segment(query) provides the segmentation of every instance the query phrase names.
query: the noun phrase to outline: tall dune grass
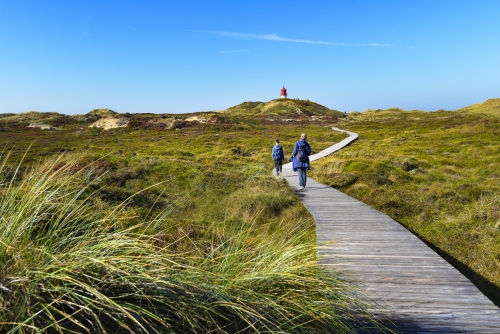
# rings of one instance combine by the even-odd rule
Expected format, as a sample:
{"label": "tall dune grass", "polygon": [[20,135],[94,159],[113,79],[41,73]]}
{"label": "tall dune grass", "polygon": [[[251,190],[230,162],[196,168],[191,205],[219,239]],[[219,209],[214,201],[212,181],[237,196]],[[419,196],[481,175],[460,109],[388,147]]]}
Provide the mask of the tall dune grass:
{"label": "tall dune grass", "polygon": [[[322,272],[316,265],[315,244],[303,242],[303,229],[299,223],[283,223],[271,229],[265,224],[237,226],[232,222],[214,222],[195,240],[189,234],[178,233],[173,239],[166,225],[174,221],[167,211],[147,221],[137,222],[125,205],[109,206],[102,211],[96,206],[97,200],[90,186],[94,177],[92,165],[83,165],[79,159],[68,161],[60,156],[22,171],[10,165],[5,157],[0,167],[0,333],[251,333],[295,333],[354,332],[355,328],[377,326],[371,319],[357,289],[335,274]],[[180,242],[187,243],[190,247],[175,247]],[[221,233],[226,225],[230,233]]]}

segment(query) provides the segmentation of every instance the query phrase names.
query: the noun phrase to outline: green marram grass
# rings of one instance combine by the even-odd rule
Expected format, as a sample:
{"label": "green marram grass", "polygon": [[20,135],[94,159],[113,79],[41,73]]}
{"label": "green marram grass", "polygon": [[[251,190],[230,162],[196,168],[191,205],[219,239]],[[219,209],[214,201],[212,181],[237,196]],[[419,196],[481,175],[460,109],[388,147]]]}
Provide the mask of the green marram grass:
{"label": "green marram grass", "polygon": [[139,127],[101,131],[98,135],[83,128],[100,115],[85,115],[75,121],[58,120],[61,131],[47,132],[26,129],[25,124],[10,121],[2,125],[2,144],[12,149],[3,155],[0,171],[0,209],[2,220],[0,227],[0,332],[13,333],[53,332],[58,333],[85,332],[176,333],[295,333],[352,332],[361,327],[379,327],[366,309],[372,308],[362,291],[339,273],[322,271],[317,265],[313,220],[284,181],[271,177],[270,149],[276,137],[281,138],[286,153],[303,130],[310,134],[314,148],[319,150],[344,137],[327,128],[328,122],[298,120],[292,124],[273,125],[252,116],[240,118],[233,123],[215,123],[176,130],[160,131]]}
{"label": "green marram grass", "polygon": [[[198,236],[189,233],[184,225],[171,225],[167,212],[127,228],[126,222],[135,218],[123,203],[100,210],[96,209],[95,193],[88,193],[93,164],[82,166],[79,160],[64,161],[64,155],[26,170],[21,178],[4,179],[0,191],[0,210],[2,214],[0,254],[0,320],[1,331],[11,333],[56,332],[60,333],[151,332],[197,333],[202,332],[226,333],[245,332],[275,333],[280,332],[347,332],[370,323],[365,304],[359,300],[357,289],[336,276],[319,270],[316,265],[314,242],[305,242],[308,231],[303,222],[271,224],[256,223],[257,211],[245,225],[227,221],[205,226]],[[4,160],[0,174],[8,167]]]}

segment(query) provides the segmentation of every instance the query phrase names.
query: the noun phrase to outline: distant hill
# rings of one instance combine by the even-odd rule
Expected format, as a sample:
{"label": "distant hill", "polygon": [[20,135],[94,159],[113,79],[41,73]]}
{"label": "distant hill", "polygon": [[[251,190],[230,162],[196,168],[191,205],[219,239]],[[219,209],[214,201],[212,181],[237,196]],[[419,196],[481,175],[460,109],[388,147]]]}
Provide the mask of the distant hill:
{"label": "distant hill", "polygon": [[[0,127],[27,126],[32,123],[47,124],[54,127],[63,127],[63,128],[89,125],[101,119],[116,119],[129,122],[134,127],[167,129],[190,126],[196,123],[237,123],[241,120],[253,118],[257,121],[268,123],[315,121],[320,121],[334,123],[339,119],[343,119],[343,113],[338,111],[308,100],[298,100],[283,98],[279,98],[265,102],[257,101],[246,101],[221,111],[197,112],[187,114],[119,113],[107,108],[94,109],[85,114],[77,115],[66,115],[55,112],[43,112],[31,111],[19,114],[9,113],[0,114]],[[368,118],[389,120],[393,119],[420,118],[424,111],[418,110],[405,110],[398,108],[390,108],[385,110],[379,109],[369,109],[363,112],[349,112],[349,121]],[[436,112],[453,113],[477,113],[492,117],[500,117],[500,98],[493,98],[480,103],[452,111],[439,110]]]}
{"label": "distant hill", "polygon": [[55,112],[43,112],[31,111],[24,113],[17,114],[11,113],[0,114],[0,129],[11,129],[18,126],[30,128],[49,129],[65,129],[85,126],[88,122],[94,122],[102,118],[122,118],[120,114],[108,109],[95,109],[84,115],[67,115]]}
{"label": "distant hill", "polygon": [[500,117],[500,98],[491,98],[493,99],[489,99],[482,103],[477,103],[473,105],[459,109],[456,111],[463,112],[469,112],[486,114],[491,116]]}
{"label": "distant hill", "polygon": [[[425,113],[430,113],[422,110],[405,110],[398,108],[391,108],[387,109],[368,109],[363,112],[349,112],[349,119],[365,119],[369,118],[374,119],[385,119],[389,120],[394,119],[417,118],[421,117]],[[479,103],[466,107],[455,110],[451,110],[449,111],[441,109],[433,112],[440,113],[479,113],[490,116],[500,117],[500,98],[491,98],[482,103]]]}
{"label": "distant hill", "polygon": [[10,113],[0,114],[0,122],[25,123],[29,123],[42,121],[47,122],[63,118],[67,118],[70,116],[65,115],[55,112],[44,112],[31,111],[23,113],[18,114]]}
{"label": "distant hill", "polygon": [[116,115],[118,115],[118,113],[112,110],[104,108],[100,108],[102,109],[94,109],[88,113],[87,112],[86,116],[95,117],[112,117]]}
{"label": "distant hill", "polygon": [[395,108],[383,109],[367,109],[366,111],[362,112],[353,111],[348,113],[348,119],[353,120],[360,119],[358,120],[375,119],[381,119],[390,120],[401,119],[418,118],[422,116],[426,112],[421,110],[406,110],[393,107]]}
{"label": "distant hill", "polygon": [[241,109],[246,110],[258,110],[255,108],[260,107],[258,106],[265,103],[263,102],[258,101],[254,102],[244,102],[232,107],[228,108],[228,110],[237,110]]}
{"label": "distant hill", "polygon": [[317,117],[326,116],[341,117],[342,113],[336,110],[332,110],[324,106],[314,102],[306,100],[302,100],[284,99],[280,98],[266,102],[244,102],[235,106],[228,108],[225,112],[230,114],[255,115],[274,117],[283,117],[296,118],[302,116],[319,116]]}
{"label": "distant hill", "polygon": [[423,113],[426,111],[418,110],[406,110],[394,107],[395,108],[390,108],[385,110],[379,109],[373,110],[375,109],[369,109],[364,112],[364,114],[373,114],[396,115],[400,115],[404,113],[409,113],[414,114],[419,113]]}

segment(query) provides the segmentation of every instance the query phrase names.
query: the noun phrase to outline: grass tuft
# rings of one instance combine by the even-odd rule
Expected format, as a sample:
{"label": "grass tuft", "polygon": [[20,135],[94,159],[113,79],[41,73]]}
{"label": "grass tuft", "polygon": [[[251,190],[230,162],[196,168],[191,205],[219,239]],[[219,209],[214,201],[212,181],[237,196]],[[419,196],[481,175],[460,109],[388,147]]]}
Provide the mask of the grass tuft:
{"label": "grass tuft", "polygon": [[[368,305],[360,301],[361,292],[336,274],[318,269],[315,256],[315,243],[305,222],[266,223],[259,215],[279,215],[288,202],[280,203],[263,192],[256,192],[252,184],[262,178],[251,179],[246,191],[240,191],[242,202],[236,205],[230,219],[209,221],[195,226],[197,231],[189,231],[188,225],[176,223],[169,210],[163,211],[149,219],[138,221],[133,208],[121,203],[114,205],[102,202],[95,187],[107,174],[96,175],[95,171],[103,166],[98,162],[84,163],[87,157],[68,159],[59,156],[25,169],[15,167],[13,176],[5,159],[0,168],[0,175],[11,174],[11,179],[3,179],[0,189],[0,331],[8,333],[83,333],[127,332],[132,333],[230,333],[241,332],[280,333],[355,332],[355,328],[377,326],[366,310]],[[269,204],[258,207],[261,200]]]}

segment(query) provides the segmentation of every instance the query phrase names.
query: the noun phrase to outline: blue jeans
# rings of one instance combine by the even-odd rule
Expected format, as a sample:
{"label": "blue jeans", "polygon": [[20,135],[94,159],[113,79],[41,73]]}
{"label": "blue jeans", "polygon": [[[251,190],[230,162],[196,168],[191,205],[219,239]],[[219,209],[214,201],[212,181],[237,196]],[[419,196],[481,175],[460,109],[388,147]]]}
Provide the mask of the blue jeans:
{"label": "blue jeans", "polygon": [[306,186],[307,174],[307,172],[306,167],[297,167],[298,174],[299,180],[299,186],[304,187]]}

